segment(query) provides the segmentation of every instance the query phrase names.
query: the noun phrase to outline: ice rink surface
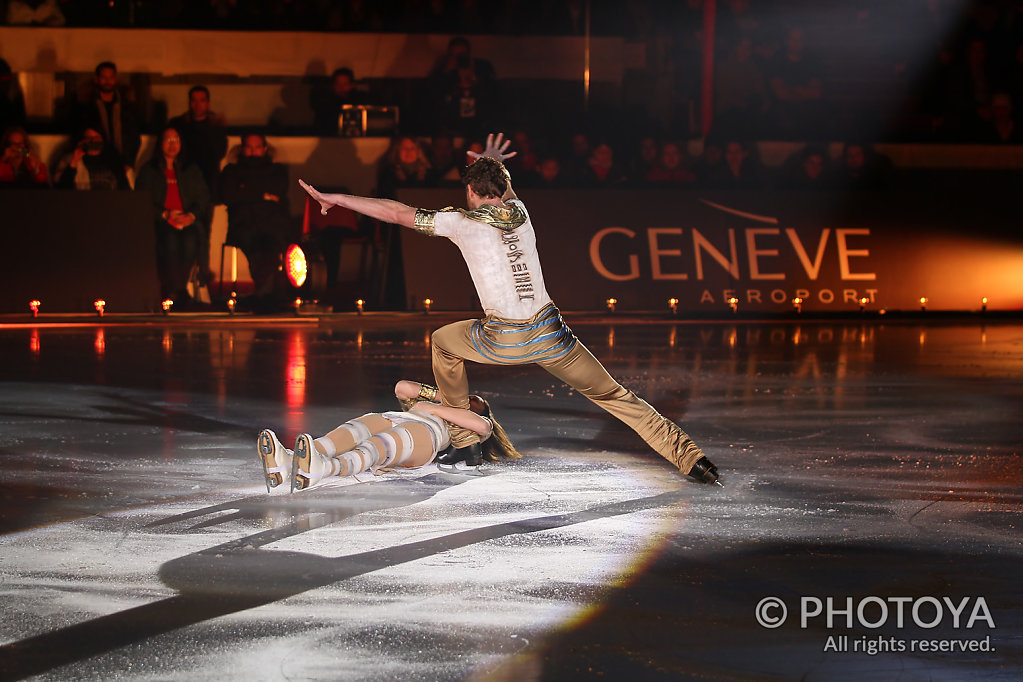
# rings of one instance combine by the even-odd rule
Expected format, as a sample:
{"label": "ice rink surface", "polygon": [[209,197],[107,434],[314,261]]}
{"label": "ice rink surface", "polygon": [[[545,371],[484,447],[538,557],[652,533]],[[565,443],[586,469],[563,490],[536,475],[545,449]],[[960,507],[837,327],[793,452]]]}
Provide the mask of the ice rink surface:
{"label": "ice rink surface", "polygon": [[686,429],[720,468],[724,488],[695,484],[646,447],[636,435],[538,368],[469,366],[472,388],[488,398],[525,459],[486,466],[474,476],[444,474],[434,467],[340,481],[301,493],[267,495],[254,448],[259,429],[272,427],[288,446],[301,430],[320,435],[353,416],[396,407],[390,390],[398,378],[430,380],[429,332],[452,317],[410,314],[255,322],[236,318],[0,328],[0,679],[241,680],[1016,680],[1023,678],[1023,325],[1011,320],[939,319],[847,321],[699,322],[564,315],[569,324],[612,374]]}

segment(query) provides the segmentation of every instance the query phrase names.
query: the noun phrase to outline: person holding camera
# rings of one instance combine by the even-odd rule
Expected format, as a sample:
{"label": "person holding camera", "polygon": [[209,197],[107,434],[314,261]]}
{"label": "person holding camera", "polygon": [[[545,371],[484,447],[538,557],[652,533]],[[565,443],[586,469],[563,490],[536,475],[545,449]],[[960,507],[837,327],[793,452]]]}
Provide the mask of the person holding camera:
{"label": "person holding camera", "polygon": [[60,189],[95,190],[131,190],[123,163],[114,149],[107,145],[102,134],[98,129],[86,127],[78,138],[73,152],[63,157],[58,163],[54,173],[54,187]]}
{"label": "person holding camera", "polygon": [[44,162],[38,158],[30,146],[28,136],[24,128],[16,126],[7,129],[3,135],[2,143],[3,153],[0,159],[0,186],[12,188],[37,188],[49,186],[47,169]]}
{"label": "person holding camera", "polygon": [[470,43],[465,37],[457,36],[450,40],[446,53],[440,58],[430,74],[429,79],[435,111],[434,129],[445,129],[453,131],[464,137],[476,137],[487,127],[491,125],[498,109],[496,74],[493,66],[488,60],[472,57]]}

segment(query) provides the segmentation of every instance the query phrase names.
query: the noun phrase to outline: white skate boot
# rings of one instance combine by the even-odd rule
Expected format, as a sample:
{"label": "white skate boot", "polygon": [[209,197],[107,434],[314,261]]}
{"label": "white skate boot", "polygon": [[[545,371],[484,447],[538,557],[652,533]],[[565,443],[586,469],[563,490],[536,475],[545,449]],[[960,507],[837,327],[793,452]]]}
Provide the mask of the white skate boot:
{"label": "white skate boot", "polygon": [[291,478],[291,465],[293,457],[293,452],[282,445],[272,430],[266,429],[261,431],[257,440],[257,452],[263,468],[268,494]]}
{"label": "white skate boot", "polygon": [[299,435],[296,441],[292,469],[292,481],[291,488],[292,492],[309,488],[326,478],[334,475],[334,467],[331,459],[318,452],[314,445],[314,439],[308,434],[303,433]]}

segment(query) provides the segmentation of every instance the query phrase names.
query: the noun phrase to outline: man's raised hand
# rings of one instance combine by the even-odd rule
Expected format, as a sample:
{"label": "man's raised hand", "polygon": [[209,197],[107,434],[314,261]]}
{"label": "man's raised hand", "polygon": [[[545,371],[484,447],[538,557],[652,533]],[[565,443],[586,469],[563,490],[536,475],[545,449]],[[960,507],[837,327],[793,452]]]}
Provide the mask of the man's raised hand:
{"label": "man's raised hand", "polygon": [[503,133],[492,134],[492,133],[488,135],[485,149],[482,153],[478,153],[470,151],[468,155],[474,159],[485,157],[492,158],[501,162],[515,156],[517,152],[506,153],[507,148],[511,145],[511,140],[504,140]]}

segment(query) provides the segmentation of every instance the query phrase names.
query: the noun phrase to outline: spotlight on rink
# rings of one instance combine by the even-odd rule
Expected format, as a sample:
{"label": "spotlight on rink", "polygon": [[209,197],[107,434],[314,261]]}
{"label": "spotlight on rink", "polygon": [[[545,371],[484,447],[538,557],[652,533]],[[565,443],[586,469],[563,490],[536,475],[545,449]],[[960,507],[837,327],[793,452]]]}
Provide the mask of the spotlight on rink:
{"label": "spotlight on rink", "polygon": [[296,294],[307,300],[318,300],[326,290],[327,274],[325,261],[319,250],[309,244],[301,244],[293,243],[285,250],[284,259],[284,268],[289,283],[294,289]]}

